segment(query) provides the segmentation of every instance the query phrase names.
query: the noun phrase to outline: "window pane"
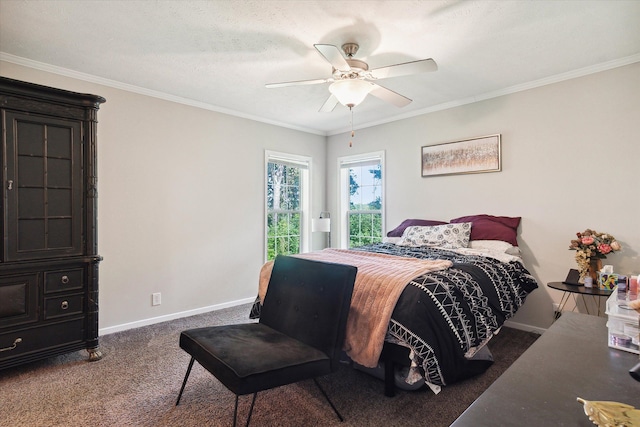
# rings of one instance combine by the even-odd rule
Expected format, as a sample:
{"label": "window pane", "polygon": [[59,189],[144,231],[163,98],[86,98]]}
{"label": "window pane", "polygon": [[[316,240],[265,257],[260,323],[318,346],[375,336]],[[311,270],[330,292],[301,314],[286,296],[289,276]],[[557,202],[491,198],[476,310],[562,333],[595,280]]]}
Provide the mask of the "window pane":
{"label": "window pane", "polygon": [[382,205],[381,196],[382,192],[381,169],[381,164],[366,166],[357,166],[349,169],[349,173],[350,181],[349,185],[350,197],[350,210],[380,210]]}
{"label": "window pane", "polygon": [[267,209],[273,209],[292,210],[299,209],[300,203],[300,169],[294,167],[276,163],[268,163],[267,188]]}
{"label": "window pane", "polygon": [[280,254],[284,255],[300,253],[300,213],[277,213],[279,214],[268,215],[273,218],[268,231],[267,248],[268,259],[273,259]]}
{"label": "window pane", "polygon": [[350,208],[353,210],[361,210],[361,194],[359,189],[356,189],[350,196]]}
{"label": "window pane", "polygon": [[272,260],[275,259],[276,255],[275,246],[275,238],[271,237],[268,237],[267,242],[267,256],[268,260]]}
{"label": "window pane", "polygon": [[382,217],[381,213],[355,213],[349,212],[349,248],[377,243],[382,241]]}
{"label": "window pane", "polygon": [[285,236],[288,234],[289,218],[287,214],[276,214],[276,227],[275,234],[277,237],[285,235]]}
{"label": "window pane", "polygon": [[349,168],[349,179],[350,209],[355,210],[359,210],[361,205],[360,178],[360,167],[354,168]]}
{"label": "window pane", "polygon": [[[348,229],[346,234],[348,247],[367,245],[382,241],[383,234],[382,230],[383,194],[382,167],[384,156],[384,152],[379,152],[339,158],[340,170],[340,180],[343,186],[340,191],[340,211],[343,216],[346,210]],[[345,241],[341,239],[341,245]]]}
{"label": "window pane", "polygon": [[[361,185],[364,186],[371,186],[375,185],[374,179],[375,175],[372,171],[377,167],[373,166],[367,166],[361,168],[361,174],[360,172],[361,180]],[[379,170],[379,165],[378,168]]]}
{"label": "window pane", "polygon": [[267,236],[273,238],[275,235],[276,226],[275,228],[276,221],[275,216],[276,214],[272,213],[268,213],[267,216]]}
{"label": "window pane", "polygon": [[279,174],[278,165],[273,163],[268,163],[267,170],[267,209],[273,209],[277,202],[279,207],[279,193],[276,197],[275,190],[276,186],[275,182],[278,180]]}
{"label": "window pane", "polygon": [[288,208],[294,210],[299,209],[300,205],[300,190],[299,185],[289,185],[285,186],[286,196]]}
{"label": "window pane", "polygon": [[267,259],[272,260],[278,255],[298,254],[301,249],[301,169],[298,167],[276,163],[268,162],[267,169]]}

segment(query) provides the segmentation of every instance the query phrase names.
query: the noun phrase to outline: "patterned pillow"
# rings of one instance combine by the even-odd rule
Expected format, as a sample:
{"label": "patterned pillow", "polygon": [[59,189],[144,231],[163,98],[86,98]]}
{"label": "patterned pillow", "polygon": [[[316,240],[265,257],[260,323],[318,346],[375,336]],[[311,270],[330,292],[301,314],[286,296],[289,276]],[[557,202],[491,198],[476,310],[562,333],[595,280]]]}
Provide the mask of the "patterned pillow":
{"label": "patterned pillow", "polygon": [[471,222],[465,223],[448,224],[435,226],[413,226],[407,227],[403,234],[402,239],[397,245],[402,246],[409,246],[416,247],[421,246],[438,247],[448,249],[464,248],[468,247],[471,230]]}

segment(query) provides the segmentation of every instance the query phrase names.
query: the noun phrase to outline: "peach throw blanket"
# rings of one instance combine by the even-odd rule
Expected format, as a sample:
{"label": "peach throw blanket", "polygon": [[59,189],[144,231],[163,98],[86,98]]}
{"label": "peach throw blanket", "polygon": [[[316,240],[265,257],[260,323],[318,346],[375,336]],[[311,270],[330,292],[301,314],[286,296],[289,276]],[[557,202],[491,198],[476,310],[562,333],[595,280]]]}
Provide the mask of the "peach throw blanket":
{"label": "peach throw blanket", "polygon": [[[431,271],[441,270],[450,267],[452,262],[444,260],[423,260],[383,254],[335,249],[325,249],[321,251],[294,255],[298,257],[320,261],[351,265],[358,267],[346,330],[346,335],[344,348],[353,361],[367,367],[373,367],[377,365],[393,310],[402,291],[409,282],[416,277]],[[264,301],[271,273],[273,262],[267,262],[260,271],[259,298]]]}

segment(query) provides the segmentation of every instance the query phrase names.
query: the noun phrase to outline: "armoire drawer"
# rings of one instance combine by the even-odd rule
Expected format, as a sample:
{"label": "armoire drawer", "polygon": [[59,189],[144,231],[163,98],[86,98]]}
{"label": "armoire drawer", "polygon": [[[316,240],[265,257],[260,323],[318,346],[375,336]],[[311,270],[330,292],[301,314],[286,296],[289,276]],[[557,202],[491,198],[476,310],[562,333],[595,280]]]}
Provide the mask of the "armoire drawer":
{"label": "armoire drawer", "polygon": [[44,278],[45,286],[45,293],[57,292],[82,288],[84,284],[83,269],[75,269],[56,271],[51,271],[45,272]]}
{"label": "armoire drawer", "polygon": [[82,314],[84,305],[84,299],[83,294],[76,294],[74,295],[68,295],[51,298],[45,298],[44,307],[45,305],[44,318],[46,320],[64,316],[68,316]]}
{"label": "armoire drawer", "polygon": [[0,334],[0,361],[6,359],[36,351],[41,351],[76,342],[80,342],[85,338],[84,319],[81,318],[70,321],[62,322],[45,326],[14,331]]}

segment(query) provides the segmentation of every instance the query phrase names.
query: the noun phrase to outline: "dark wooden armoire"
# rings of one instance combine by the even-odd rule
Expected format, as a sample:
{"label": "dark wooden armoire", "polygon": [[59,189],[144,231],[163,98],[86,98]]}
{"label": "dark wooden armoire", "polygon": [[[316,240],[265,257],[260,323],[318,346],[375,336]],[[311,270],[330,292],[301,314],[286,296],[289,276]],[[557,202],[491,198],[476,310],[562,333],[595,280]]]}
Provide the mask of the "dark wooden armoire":
{"label": "dark wooden armoire", "polygon": [[98,266],[101,258],[97,253],[97,194],[96,145],[97,111],[105,99],[95,95],[76,93],[0,77],[0,118],[2,134],[2,149],[0,153],[2,176],[0,269],[0,369],[85,348],[89,353],[89,361],[101,358],[98,348]]}

